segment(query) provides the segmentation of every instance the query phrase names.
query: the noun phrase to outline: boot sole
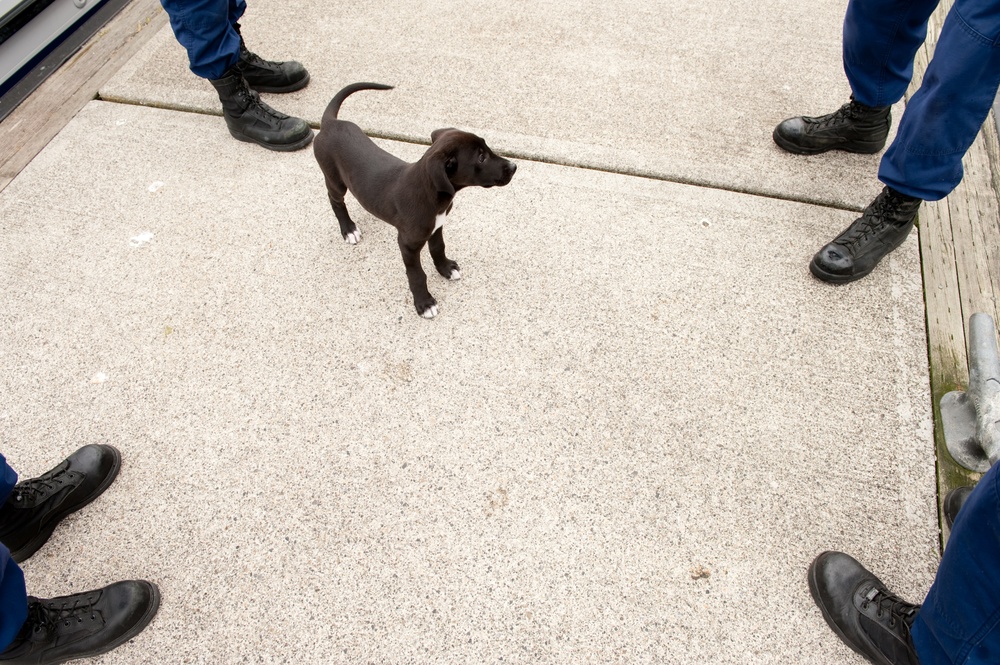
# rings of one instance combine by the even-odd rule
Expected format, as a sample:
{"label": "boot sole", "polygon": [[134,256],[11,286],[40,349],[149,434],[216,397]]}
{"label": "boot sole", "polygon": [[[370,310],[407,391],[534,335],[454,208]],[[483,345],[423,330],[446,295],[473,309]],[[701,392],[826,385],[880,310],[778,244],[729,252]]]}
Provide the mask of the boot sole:
{"label": "boot sole", "polygon": [[230,129],[230,133],[232,137],[242,142],[253,143],[272,151],[285,152],[297,151],[309,145],[313,139],[314,133],[310,127],[310,132],[302,139],[296,142],[287,144],[270,144],[236,132]]}
{"label": "boot sole", "polygon": [[114,482],[121,469],[121,454],[113,445],[103,444],[114,452],[114,465],[105,480],[89,495],[79,503],[56,514],[40,532],[19,549],[11,552],[11,556],[17,564],[28,559],[42,547],[51,536],[55,529],[62,520],[69,515],[80,510],[94,501]]}
{"label": "boot sole", "polygon": [[852,153],[863,154],[874,154],[879,152],[885,146],[885,140],[878,142],[873,142],[853,141],[822,148],[806,148],[789,141],[782,136],[775,130],[772,135],[774,142],[780,147],[786,151],[794,154],[809,155],[821,154],[833,150],[839,150]]}
{"label": "boot sole", "polygon": [[248,84],[250,88],[260,93],[273,93],[278,94],[294,92],[307,86],[310,81],[310,76],[307,72],[305,77],[298,82],[290,85],[281,87],[263,86],[256,86],[248,81]]}

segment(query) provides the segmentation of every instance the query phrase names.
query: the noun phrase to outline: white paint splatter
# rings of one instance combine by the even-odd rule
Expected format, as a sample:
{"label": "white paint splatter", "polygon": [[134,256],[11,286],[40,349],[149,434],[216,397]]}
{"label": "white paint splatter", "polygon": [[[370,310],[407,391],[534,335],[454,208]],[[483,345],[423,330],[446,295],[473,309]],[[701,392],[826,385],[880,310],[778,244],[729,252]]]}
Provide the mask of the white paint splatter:
{"label": "white paint splatter", "polygon": [[154,234],[147,231],[135,236],[130,239],[129,244],[134,247],[140,247],[152,241]]}
{"label": "white paint splatter", "polygon": [[153,193],[157,191],[164,186],[165,183],[161,181],[155,181],[150,184],[147,188],[149,192]]}
{"label": "white paint splatter", "polygon": [[97,372],[91,379],[91,384],[100,384],[105,382],[108,378],[106,374],[102,372]]}

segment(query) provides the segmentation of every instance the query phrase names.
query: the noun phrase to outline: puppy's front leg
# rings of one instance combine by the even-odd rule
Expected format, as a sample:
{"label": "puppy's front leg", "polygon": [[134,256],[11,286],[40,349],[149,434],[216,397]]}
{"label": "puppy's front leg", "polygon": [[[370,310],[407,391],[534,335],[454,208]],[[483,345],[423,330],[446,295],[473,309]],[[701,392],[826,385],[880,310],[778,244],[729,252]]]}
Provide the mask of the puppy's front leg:
{"label": "puppy's front leg", "polygon": [[443,228],[438,228],[432,235],[428,242],[429,251],[436,267],[439,273],[446,278],[450,280],[457,280],[461,279],[461,274],[457,262],[447,259],[445,252],[445,244],[443,238]]}
{"label": "puppy's front leg", "polygon": [[425,318],[433,318],[437,313],[436,300],[432,297],[427,288],[426,274],[422,268],[419,256],[425,242],[407,242],[400,236],[398,240],[411,292],[414,298],[414,305],[419,315]]}

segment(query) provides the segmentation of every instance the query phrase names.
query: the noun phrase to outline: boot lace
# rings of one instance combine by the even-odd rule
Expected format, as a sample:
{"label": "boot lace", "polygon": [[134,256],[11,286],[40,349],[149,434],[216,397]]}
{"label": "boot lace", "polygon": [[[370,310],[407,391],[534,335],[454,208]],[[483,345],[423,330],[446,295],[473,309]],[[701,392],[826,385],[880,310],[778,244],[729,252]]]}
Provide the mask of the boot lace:
{"label": "boot lace", "polygon": [[68,465],[64,464],[36,478],[23,481],[17,484],[11,494],[11,499],[17,506],[25,506],[34,505],[43,501],[62,489],[74,479],[74,474],[68,472]]}
{"label": "boot lace", "polygon": [[36,601],[29,604],[28,618],[25,625],[31,625],[33,633],[50,632],[61,626],[69,627],[75,623],[83,623],[88,616],[90,620],[96,621],[99,617],[93,608],[101,594],[87,594],[70,597],[62,600],[44,601]]}
{"label": "boot lace", "polygon": [[261,100],[259,93],[248,86],[245,80],[241,76],[240,86],[237,93],[240,97],[240,101],[245,113],[253,109],[261,112],[265,115],[280,121],[288,116],[275,110]]}
{"label": "boot lace", "polygon": [[860,104],[852,100],[833,113],[819,117],[814,120],[819,128],[826,128],[832,125],[839,124],[845,121],[853,121],[862,118],[865,114],[869,113],[871,109]]}
{"label": "boot lace", "polygon": [[266,67],[271,64],[247,48],[241,35],[240,40],[240,56],[241,64],[246,65],[251,65],[263,67]]}
{"label": "boot lace", "polygon": [[265,60],[249,50],[242,35],[240,22],[235,22],[233,26],[240,39],[239,51],[241,60],[248,64],[261,65],[268,64]]}
{"label": "boot lace", "polygon": [[849,249],[854,247],[867,241],[869,237],[873,235],[882,224],[882,219],[874,215],[866,214],[851,225],[845,233],[835,239],[833,243]]}
{"label": "boot lace", "polygon": [[50,612],[39,602],[34,602],[29,604],[28,609],[28,615],[24,625],[26,629],[30,626],[30,630],[34,634],[45,632],[48,633],[54,630],[56,621]]}
{"label": "boot lace", "polygon": [[876,605],[876,616],[881,619],[888,614],[888,626],[894,629],[898,623],[908,630],[914,620],[919,609],[919,606],[905,601],[892,593],[874,586],[865,596],[865,600],[862,604],[862,609],[866,609],[872,604]]}
{"label": "boot lace", "polygon": [[888,193],[880,195],[864,213],[862,217],[852,224],[844,234],[835,239],[833,243],[849,248],[854,247],[867,241],[869,237],[881,229],[900,209],[904,201]]}

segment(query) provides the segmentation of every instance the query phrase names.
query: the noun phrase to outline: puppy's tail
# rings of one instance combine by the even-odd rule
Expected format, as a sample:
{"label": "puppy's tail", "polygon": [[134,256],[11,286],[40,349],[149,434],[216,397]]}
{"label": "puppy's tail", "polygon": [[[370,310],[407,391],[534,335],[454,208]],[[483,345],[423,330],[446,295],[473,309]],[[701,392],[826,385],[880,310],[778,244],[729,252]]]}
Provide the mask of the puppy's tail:
{"label": "puppy's tail", "polygon": [[383,84],[367,82],[360,82],[349,85],[337,93],[330,102],[324,114],[324,119],[336,119],[343,101],[350,95],[361,90],[392,90],[393,86]]}

